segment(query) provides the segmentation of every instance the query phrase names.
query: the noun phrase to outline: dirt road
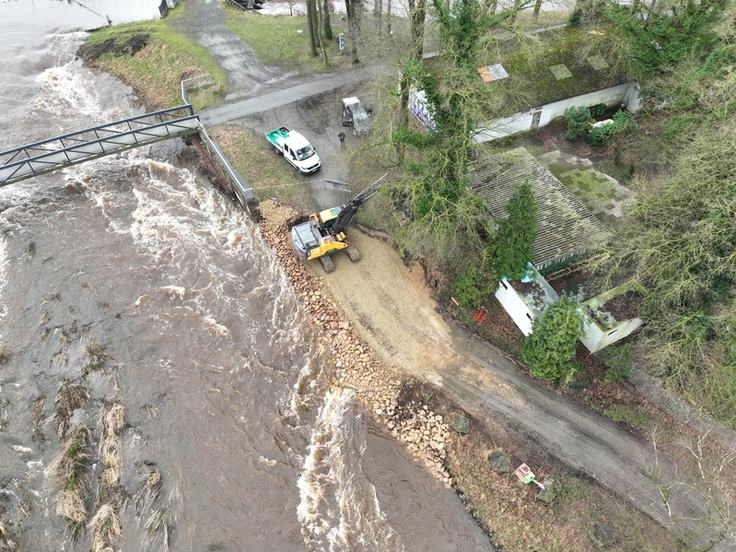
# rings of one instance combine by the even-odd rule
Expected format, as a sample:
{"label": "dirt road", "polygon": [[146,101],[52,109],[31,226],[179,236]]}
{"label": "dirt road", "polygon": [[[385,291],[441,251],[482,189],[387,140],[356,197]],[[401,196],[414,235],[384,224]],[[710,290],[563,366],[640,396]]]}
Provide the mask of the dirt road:
{"label": "dirt road", "polygon": [[521,457],[533,456],[549,461],[552,457],[574,470],[584,473],[628,500],[664,526],[671,526],[687,543],[706,548],[717,536],[708,518],[708,499],[697,491],[697,480],[677,470],[672,463],[661,455],[657,456],[651,444],[634,438],[607,419],[585,410],[540,386],[520,372],[517,366],[489,346],[472,337],[443,318],[424,281],[424,273],[419,265],[404,266],[396,253],[384,242],[354,228],[351,237],[364,258],[353,265],[346,255],[333,255],[337,270],[327,275],[318,262],[310,265],[315,276],[324,278],[325,284],[363,338],[385,361],[438,385],[463,408],[493,433],[504,432],[509,435],[508,446]]}

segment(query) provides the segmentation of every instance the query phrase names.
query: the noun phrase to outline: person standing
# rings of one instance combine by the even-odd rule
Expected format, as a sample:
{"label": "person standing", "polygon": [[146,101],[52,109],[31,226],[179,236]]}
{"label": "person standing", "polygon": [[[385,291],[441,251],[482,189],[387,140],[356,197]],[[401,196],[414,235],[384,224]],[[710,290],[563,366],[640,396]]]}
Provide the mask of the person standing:
{"label": "person standing", "polygon": [[338,135],[338,136],[342,150],[343,149],[345,148],[345,138],[346,136],[344,132],[340,131]]}

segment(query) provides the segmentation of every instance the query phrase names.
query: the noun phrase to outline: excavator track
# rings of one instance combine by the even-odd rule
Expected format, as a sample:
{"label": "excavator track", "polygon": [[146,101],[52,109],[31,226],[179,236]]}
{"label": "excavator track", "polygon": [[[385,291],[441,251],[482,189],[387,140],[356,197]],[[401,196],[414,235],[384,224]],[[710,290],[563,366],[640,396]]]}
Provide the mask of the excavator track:
{"label": "excavator track", "polygon": [[321,257],[319,257],[324,269],[327,273],[331,273],[335,270],[335,266],[333,261],[329,255],[324,255]]}

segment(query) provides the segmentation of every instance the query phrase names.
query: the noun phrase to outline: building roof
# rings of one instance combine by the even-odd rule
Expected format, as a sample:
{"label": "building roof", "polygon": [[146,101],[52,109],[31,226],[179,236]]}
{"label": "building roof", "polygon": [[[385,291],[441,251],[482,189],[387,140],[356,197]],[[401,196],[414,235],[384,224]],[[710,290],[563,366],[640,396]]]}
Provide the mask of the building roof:
{"label": "building roof", "polygon": [[508,217],[506,207],[510,198],[519,186],[529,179],[538,207],[538,237],[534,244],[533,264],[539,269],[574,256],[584,254],[610,239],[612,233],[577,198],[522,146],[506,152],[495,153],[481,152],[480,158],[469,166],[469,187],[480,195],[492,218],[501,219]]}
{"label": "building roof", "polygon": [[486,85],[491,89],[499,87],[504,100],[492,116],[501,116],[596,91],[631,81],[630,77],[619,68],[615,58],[616,49],[611,45],[619,39],[612,33],[587,30],[579,26],[567,26],[536,34],[539,44],[533,52],[525,48],[514,47],[513,41],[495,50],[489,48],[480,64],[488,69],[495,68],[494,74],[505,74],[506,78],[495,78]]}

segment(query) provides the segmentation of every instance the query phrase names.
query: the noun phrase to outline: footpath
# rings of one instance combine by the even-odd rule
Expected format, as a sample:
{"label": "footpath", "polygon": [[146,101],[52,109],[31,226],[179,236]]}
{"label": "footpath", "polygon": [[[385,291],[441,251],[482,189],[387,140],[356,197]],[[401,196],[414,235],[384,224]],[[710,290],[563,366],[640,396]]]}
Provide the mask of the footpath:
{"label": "footpath", "polygon": [[[493,349],[444,320],[427,302],[426,294],[401,276],[400,259],[387,247],[368,243],[373,239],[355,232],[359,248],[370,247],[375,258],[355,264],[341,262],[336,271],[324,279],[327,288],[368,342],[386,360],[416,376],[438,385],[477,421],[491,428],[502,426],[520,439],[538,446],[573,470],[587,475],[631,503],[664,526],[671,528],[691,549],[722,551],[733,549],[732,541],[721,540],[722,529],[710,516],[711,504],[706,494],[700,492],[697,478],[682,471],[653,446],[628,434],[608,419],[583,409],[539,385],[521,372],[516,365]],[[286,80],[268,82],[268,75],[257,84],[260,91],[269,90],[268,94],[228,104],[199,114],[205,126],[217,125],[268,110],[366,78],[366,72],[356,70],[289,86]],[[192,34],[216,59],[224,56],[218,44],[233,44],[233,35],[225,26],[219,3],[196,3],[198,27],[206,28],[206,35]],[[237,58],[249,57],[247,68],[256,63],[246,47],[237,52]],[[224,63],[227,72],[244,70],[240,66]],[[380,254],[380,246],[390,250]],[[392,319],[398,323],[386,327]],[[274,91],[274,83],[282,87]]]}

